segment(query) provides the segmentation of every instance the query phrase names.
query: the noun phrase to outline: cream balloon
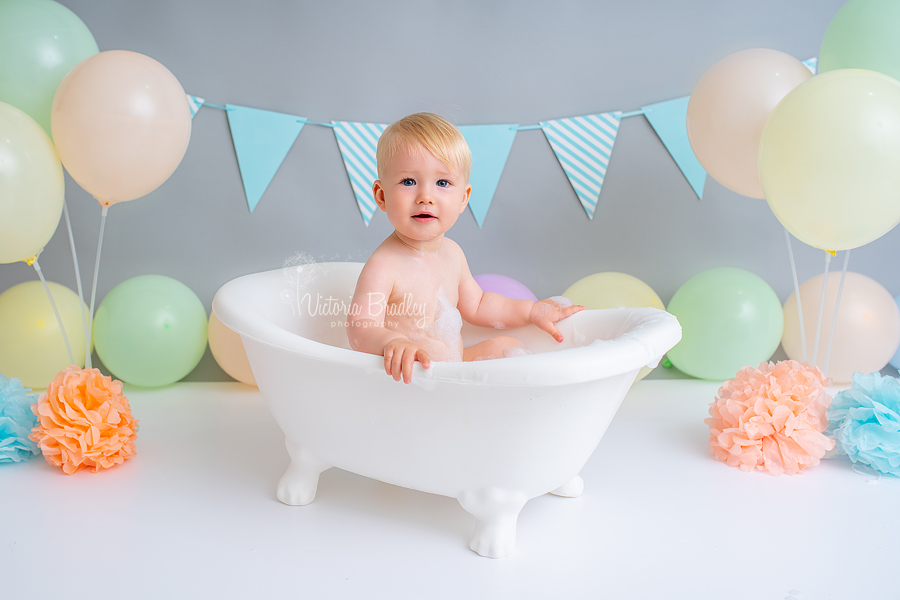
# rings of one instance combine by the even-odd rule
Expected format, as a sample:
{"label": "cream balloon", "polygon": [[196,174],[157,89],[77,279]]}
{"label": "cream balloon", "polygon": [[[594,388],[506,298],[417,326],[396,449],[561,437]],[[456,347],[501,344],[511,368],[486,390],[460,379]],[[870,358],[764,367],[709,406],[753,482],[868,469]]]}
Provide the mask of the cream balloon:
{"label": "cream balloon", "polygon": [[[69,356],[52,306],[40,281],[29,281],[13,286],[0,295],[0,373],[20,379],[27,388],[45,389],[54,378],[57,373],[69,365]],[[58,309],[73,352],[76,364],[83,366],[86,352],[82,316],[82,309],[87,313],[87,307],[80,302],[77,294],[65,286],[52,282],[47,283]]]}
{"label": "cream balloon", "polygon": [[64,198],[64,178],[59,159],[51,141],[40,125],[24,112],[6,103],[0,102],[0,264],[34,259],[54,235],[62,213]]}
{"label": "cream balloon", "polygon": [[[837,383],[848,383],[856,371],[867,373],[881,370],[888,364],[900,344],[900,311],[892,295],[876,281],[859,273],[847,272],[841,300],[827,375]],[[821,297],[823,275],[819,275],[801,284],[800,291],[808,353],[808,361],[812,361],[816,325]],[[800,361],[802,357],[799,322],[795,293],[791,293],[784,305],[784,329],[782,345],[789,358]],[[824,368],[828,341],[840,279],[840,273],[829,273],[816,366]]]}
{"label": "cream balloon", "polygon": [[212,311],[211,312],[208,325],[208,340],[211,352],[217,363],[229,376],[247,385],[256,386],[257,384],[249,363],[240,335],[225,326]]}
{"label": "cream balloon", "polygon": [[774,110],[764,129],[759,148],[759,174],[767,202],[777,219],[798,239],[817,248],[834,251],[851,249],[868,243],[883,235],[900,222],[900,82],[883,74],[859,69],[842,69],[818,75],[794,89]]}
{"label": "cream balloon", "polygon": [[812,76],[810,70],[799,60],[785,53],[770,49],[758,48],[745,50],[729,55],[714,65],[701,77],[690,96],[686,119],[688,136],[695,155],[708,174],[729,189],[745,196],[760,199],[764,198],[758,170],[759,144],[765,124],[776,105],[792,90]]}
{"label": "cream balloon", "polygon": [[[616,272],[602,272],[585,277],[575,283],[564,292],[563,296],[570,299],[573,303],[582,305],[587,309],[602,309],[632,307],[650,307],[665,310],[664,304],[652,288],[641,280],[628,274]],[[653,370],[647,367],[642,367],[635,381],[641,380]]]}
{"label": "cream balloon", "polygon": [[92,56],[78,63],[59,84],[51,111],[51,123],[54,141],[63,164],[75,181],[104,205],[127,201],[147,195],[167,180],[180,163],[188,145],[191,129],[190,109],[183,88],[171,72],[152,58],[130,51],[107,51]]}

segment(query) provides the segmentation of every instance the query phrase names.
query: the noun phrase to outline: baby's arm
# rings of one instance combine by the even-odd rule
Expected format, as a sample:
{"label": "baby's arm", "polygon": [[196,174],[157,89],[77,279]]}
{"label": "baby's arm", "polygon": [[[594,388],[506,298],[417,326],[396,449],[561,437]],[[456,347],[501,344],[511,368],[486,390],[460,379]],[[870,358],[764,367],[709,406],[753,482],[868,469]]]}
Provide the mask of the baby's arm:
{"label": "baby's arm", "polygon": [[385,371],[398,382],[402,376],[406,383],[410,383],[413,363],[417,358],[425,368],[430,368],[430,359],[427,353],[419,346],[400,333],[389,328],[385,320],[387,302],[393,287],[393,281],[390,269],[378,260],[370,259],[361,272],[353,299],[347,325],[348,340],[352,349],[373,354],[384,356]]}
{"label": "baby's arm", "polygon": [[483,292],[471,273],[463,256],[463,265],[459,289],[458,309],[465,320],[475,325],[487,327],[502,328],[516,327],[532,323],[548,333],[559,342],[563,341],[562,335],[555,326],[556,322],[584,309],[584,306],[576,305],[561,309],[554,301],[549,299],[533,302],[529,300],[513,299],[491,292]]}

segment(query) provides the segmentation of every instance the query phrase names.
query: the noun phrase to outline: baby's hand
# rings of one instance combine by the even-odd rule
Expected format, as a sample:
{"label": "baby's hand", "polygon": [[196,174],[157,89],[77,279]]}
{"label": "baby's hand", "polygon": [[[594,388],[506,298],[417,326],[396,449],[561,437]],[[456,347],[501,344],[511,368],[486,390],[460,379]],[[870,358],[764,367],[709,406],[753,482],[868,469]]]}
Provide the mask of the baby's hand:
{"label": "baby's hand", "polygon": [[430,368],[430,359],[427,353],[420,346],[405,338],[396,338],[386,344],[383,351],[385,371],[396,381],[400,381],[401,374],[405,383],[410,383],[413,364],[417,358],[421,362],[424,368]]}
{"label": "baby's hand", "polygon": [[556,322],[571,315],[584,310],[584,306],[578,305],[572,305],[563,308],[551,298],[534,303],[529,318],[529,322],[534,324],[539,328],[550,334],[558,342],[563,342],[563,336],[555,326]]}

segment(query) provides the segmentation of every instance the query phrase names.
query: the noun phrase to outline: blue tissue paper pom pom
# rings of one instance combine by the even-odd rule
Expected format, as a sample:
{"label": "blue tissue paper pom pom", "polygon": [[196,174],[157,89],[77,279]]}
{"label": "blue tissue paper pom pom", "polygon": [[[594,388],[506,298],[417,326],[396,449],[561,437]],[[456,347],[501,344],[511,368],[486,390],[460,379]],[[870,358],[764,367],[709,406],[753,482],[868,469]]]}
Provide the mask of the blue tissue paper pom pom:
{"label": "blue tissue paper pom pom", "polygon": [[37,444],[27,438],[37,423],[37,418],[31,410],[31,405],[38,400],[38,394],[31,394],[31,389],[24,388],[19,380],[15,378],[10,379],[0,374],[0,463],[20,462],[40,453]]}
{"label": "blue tissue paper pom pom", "polygon": [[871,374],[855,373],[851,388],[838,394],[827,412],[829,427],[826,433],[833,436],[841,453],[847,454],[852,461],[866,464],[882,473],[900,476],[900,381],[892,377],[883,377],[876,372]]}

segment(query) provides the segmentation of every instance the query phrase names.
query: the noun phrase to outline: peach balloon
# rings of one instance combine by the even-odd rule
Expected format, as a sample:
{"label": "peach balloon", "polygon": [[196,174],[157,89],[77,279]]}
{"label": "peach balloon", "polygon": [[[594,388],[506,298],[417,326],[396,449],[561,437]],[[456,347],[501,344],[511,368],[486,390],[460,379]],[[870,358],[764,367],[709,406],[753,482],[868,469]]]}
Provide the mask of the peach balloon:
{"label": "peach balloon", "polygon": [[745,50],[729,55],[711,67],[701,78],[692,92],[688,106],[686,123],[690,143],[695,155],[708,174],[729,189],[743,195],[759,199],[765,198],[758,174],[758,158],[760,141],[765,124],[776,105],[789,92],[812,76],[810,70],[799,60],[787,54],[775,50],[759,48]]}
{"label": "peach balloon", "polygon": [[[881,370],[888,364],[900,344],[900,311],[892,295],[876,281],[859,273],[848,272],[844,284],[827,375],[837,383],[849,383],[855,371],[867,373]],[[809,362],[812,361],[816,325],[821,296],[823,275],[819,275],[801,284],[800,289]],[[784,329],[782,344],[789,358],[799,361],[803,359],[799,328],[799,321],[795,294],[791,293],[784,305]],[[823,369],[840,279],[840,272],[831,272],[828,279],[816,365]]]}
{"label": "peach balloon", "polygon": [[219,365],[228,375],[241,382],[255,387],[257,384],[246,355],[240,335],[225,326],[213,312],[210,313],[208,328],[208,340],[211,352]]}
{"label": "peach balloon", "polygon": [[167,180],[180,163],[188,145],[191,129],[191,113],[184,90],[173,74],[160,63],[142,54],[126,51],[107,51],[91,56],[74,66],[58,86],[51,110],[51,124],[54,141],[62,163],[76,182],[104,205],[132,200],[147,195]]}

